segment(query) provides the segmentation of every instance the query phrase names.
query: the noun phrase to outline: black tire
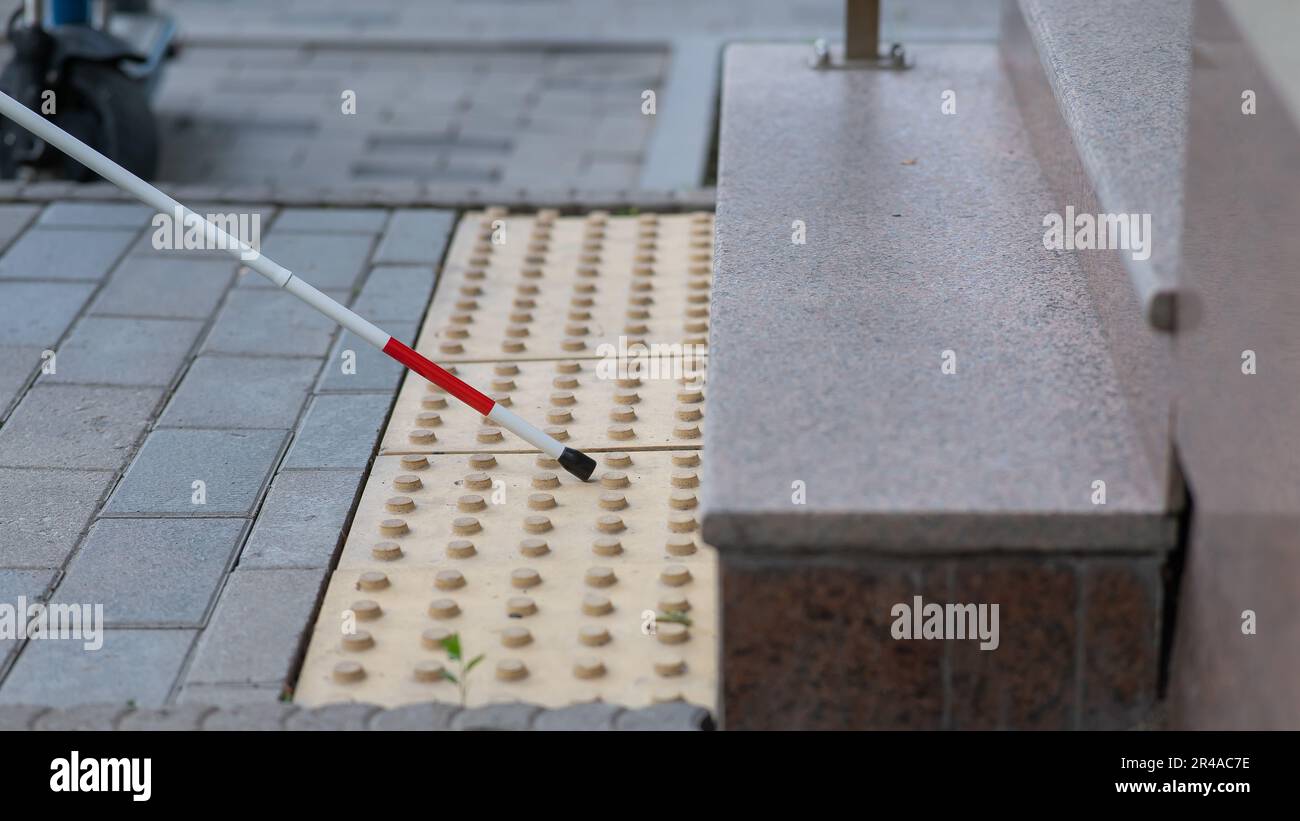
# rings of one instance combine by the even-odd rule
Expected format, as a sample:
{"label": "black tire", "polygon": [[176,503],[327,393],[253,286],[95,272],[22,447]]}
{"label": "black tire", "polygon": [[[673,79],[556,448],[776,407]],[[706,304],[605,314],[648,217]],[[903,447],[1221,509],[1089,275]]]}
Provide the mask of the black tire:
{"label": "black tire", "polygon": [[[156,172],[158,160],[158,138],[156,121],[150,107],[144,82],[127,77],[111,63],[74,61],[65,65],[63,93],[72,92],[73,100],[59,99],[53,122],[138,176],[151,180]],[[69,157],[63,156],[60,164],[65,178],[80,181],[88,181],[98,178],[93,172]]]}
{"label": "black tire", "polygon": [[[16,179],[21,164],[34,155],[35,138],[27,131],[6,118],[0,118],[0,179]],[[17,100],[21,101],[29,98],[38,86],[35,70],[27,64],[15,59],[5,66],[0,73],[0,90]]]}

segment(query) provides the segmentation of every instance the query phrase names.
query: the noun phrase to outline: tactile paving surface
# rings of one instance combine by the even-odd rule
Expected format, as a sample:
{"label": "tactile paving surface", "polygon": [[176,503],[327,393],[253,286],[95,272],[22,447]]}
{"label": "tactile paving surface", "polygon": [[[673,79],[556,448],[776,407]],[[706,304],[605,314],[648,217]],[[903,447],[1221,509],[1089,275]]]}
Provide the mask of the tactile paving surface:
{"label": "tactile paving surface", "polygon": [[[485,654],[484,663],[469,676],[469,704],[521,699],[551,706],[596,699],[634,706],[676,697],[711,706],[716,684],[715,561],[699,543],[696,521],[699,451],[637,451],[604,454],[595,483],[574,483],[553,461],[526,453],[381,457],[374,468],[328,593],[298,692],[298,701],[313,703],[352,698],[388,705],[431,699],[457,700],[457,687],[437,675],[448,659],[437,639],[457,631],[468,655]],[[657,623],[653,636],[642,632],[648,612],[685,614],[691,623]],[[347,610],[357,615],[356,633],[344,636],[342,626]]]}
{"label": "tactile paving surface", "polygon": [[[662,373],[651,372],[644,377],[605,371],[599,360],[509,361],[448,366],[457,376],[476,386],[568,445],[590,451],[647,447],[698,447],[702,439],[705,359],[701,358],[686,368],[664,364]],[[384,454],[453,452],[516,451],[528,447],[499,426],[447,396],[443,390],[413,374],[408,374],[383,440]]]}
{"label": "tactile paving surface", "polygon": [[440,280],[439,293],[426,318],[416,350],[440,363],[453,362],[600,357],[603,345],[617,347],[621,336],[626,344],[707,346],[713,243],[713,215],[708,213],[614,217],[598,211],[583,217],[558,217],[551,211],[532,216],[511,216],[490,210],[470,213],[461,221]]}
{"label": "tactile paving surface", "polygon": [[[665,368],[636,377],[598,369],[602,361],[580,352],[539,345],[492,361],[459,363],[456,373],[538,424],[564,429],[569,444],[594,451],[599,465],[591,483],[580,484],[546,456],[538,454],[413,375],[408,376],[322,606],[294,699],[307,705],[352,700],[391,706],[434,699],[457,702],[461,692],[444,674],[458,672],[439,640],[458,632],[466,657],[485,656],[468,677],[467,705],[520,700],[556,707],[598,699],[634,707],[678,698],[714,709],[717,683],[717,576],[714,550],[700,542],[697,517],[704,399],[701,359],[692,373]],[[642,227],[672,220],[689,235],[699,224],[711,227],[711,215],[644,217],[507,217],[495,211],[468,216],[458,230],[451,256],[460,259],[480,244],[480,226],[500,219],[510,226],[550,225],[555,259],[571,259],[587,225],[600,225],[605,235],[632,238]],[[417,347],[440,362],[437,314],[459,298],[454,279],[441,283]],[[477,309],[486,328],[510,308],[512,290],[483,291]],[[601,271],[613,294],[635,277],[630,264],[619,272]]]}

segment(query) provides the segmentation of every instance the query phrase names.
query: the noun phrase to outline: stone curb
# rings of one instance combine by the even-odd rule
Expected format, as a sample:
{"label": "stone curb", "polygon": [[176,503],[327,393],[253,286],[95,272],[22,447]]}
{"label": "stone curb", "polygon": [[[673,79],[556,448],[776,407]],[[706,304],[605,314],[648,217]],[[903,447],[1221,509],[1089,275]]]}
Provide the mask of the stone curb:
{"label": "stone curb", "polygon": [[0,705],[0,731],[33,730],[186,730],[306,730],[543,731],[584,730],[699,731],[716,729],[708,709],[682,702],[665,703],[637,709],[628,709],[596,702],[551,709],[521,702],[497,704],[468,709],[445,703],[428,702],[387,709],[368,704],[342,703],[310,708],[284,703],[219,707],[198,705],[141,710],[127,705],[91,704],[62,708],[22,705]]}
{"label": "stone curb", "polygon": [[[713,210],[715,194],[713,187],[684,190],[650,190],[644,189],[600,190],[523,188],[504,186],[468,186],[401,183],[314,188],[269,184],[201,185],[191,184],[174,186],[160,183],[170,195],[182,202],[230,202],[243,204],[258,203],[292,206],[379,207],[396,208],[423,207],[469,210],[495,205],[526,208],[555,208],[567,213],[598,209],[616,210],[632,208],[661,211]],[[20,182],[0,182],[0,202],[47,202],[57,200],[100,201],[135,201],[129,196],[106,182],[78,184],[62,181]]]}

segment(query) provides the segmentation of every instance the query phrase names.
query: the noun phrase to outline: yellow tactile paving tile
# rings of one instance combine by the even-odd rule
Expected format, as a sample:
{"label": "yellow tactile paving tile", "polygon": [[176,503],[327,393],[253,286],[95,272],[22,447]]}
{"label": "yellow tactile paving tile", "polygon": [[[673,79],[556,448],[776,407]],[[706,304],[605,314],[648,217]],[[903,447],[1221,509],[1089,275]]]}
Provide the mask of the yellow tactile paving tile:
{"label": "yellow tactile paving tile", "polygon": [[[603,454],[593,483],[574,483],[544,457],[522,454],[380,456],[373,470],[321,612],[297,690],[297,701],[312,704],[354,699],[388,706],[426,700],[458,700],[457,688],[436,674],[448,657],[436,640],[450,631],[459,633],[467,655],[485,654],[484,663],[469,676],[468,705],[520,699],[554,707],[597,698],[634,707],[673,697],[712,707],[716,696],[716,557],[698,539],[699,451],[635,451]],[[683,613],[690,623],[659,621],[652,632],[644,628],[653,618]]]}
{"label": "yellow tactile paving tile", "polygon": [[[662,372],[647,369],[645,378],[604,368],[600,360],[518,361],[461,364],[451,367],[454,373],[489,394],[567,445],[587,451],[644,447],[698,447],[703,437],[705,358],[682,366],[664,363]],[[447,396],[443,390],[414,374],[407,375],[381,445],[384,454],[493,451],[517,451],[527,447],[499,426]]]}
{"label": "yellow tactile paving tile", "polygon": [[[417,348],[559,437],[598,458],[594,481],[584,484],[409,373],[328,588],[296,690],[295,701],[309,705],[352,700],[391,706],[427,700],[460,701],[459,689],[442,674],[456,671],[439,639],[458,632],[467,656],[485,657],[468,678],[467,705],[523,700],[553,707],[599,699],[634,707],[675,698],[714,708],[717,684],[717,565],[715,551],[700,542],[697,516],[705,407],[704,350],[663,349],[658,357],[629,357],[648,370],[630,374],[602,356],[599,345],[698,344],[706,340],[713,215],[511,216],[493,208],[462,219]],[[458,356],[439,349],[447,339],[459,340]],[[444,332],[455,325],[471,329],[465,334]],[[505,243],[492,241],[503,226]]]}
{"label": "yellow tactile paving tile", "polygon": [[611,217],[597,211],[586,217],[508,216],[490,212],[471,212],[460,221],[439,284],[439,294],[426,317],[417,351],[441,363],[476,361],[599,357],[623,338],[626,344],[707,346],[713,243],[712,213]]}

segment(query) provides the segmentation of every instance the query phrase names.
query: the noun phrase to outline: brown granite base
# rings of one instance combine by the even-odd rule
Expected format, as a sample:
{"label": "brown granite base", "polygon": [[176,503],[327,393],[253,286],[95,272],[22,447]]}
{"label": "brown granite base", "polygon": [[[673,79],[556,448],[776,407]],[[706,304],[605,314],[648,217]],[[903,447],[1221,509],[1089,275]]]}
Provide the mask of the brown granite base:
{"label": "brown granite base", "polygon": [[[1161,609],[1160,562],[1148,557],[968,556],[910,560],[875,557],[750,559],[723,555],[722,562],[722,716],[725,729],[1007,729],[1120,728],[1136,726],[1147,718],[1156,701]],[[999,604],[999,647],[981,651],[978,640],[894,640],[891,607],[919,595],[925,603]]]}

